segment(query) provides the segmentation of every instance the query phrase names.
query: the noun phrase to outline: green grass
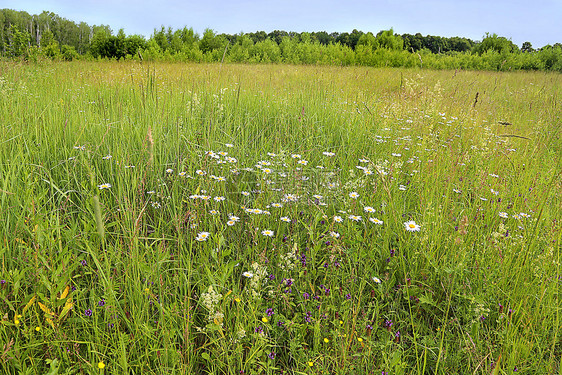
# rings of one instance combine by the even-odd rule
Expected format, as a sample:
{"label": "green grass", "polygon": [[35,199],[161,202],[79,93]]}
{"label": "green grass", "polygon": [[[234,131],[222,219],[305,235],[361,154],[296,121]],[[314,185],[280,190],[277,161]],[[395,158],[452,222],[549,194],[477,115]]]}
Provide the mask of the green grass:
{"label": "green grass", "polygon": [[[6,374],[382,374],[556,374],[561,370],[561,211],[560,75],[540,73],[496,73],[273,65],[206,65],[81,62],[28,65],[0,62],[0,280],[0,370]],[[414,220],[420,231],[406,231],[404,223]],[[202,231],[210,233],[204,242],[195,240]]]}

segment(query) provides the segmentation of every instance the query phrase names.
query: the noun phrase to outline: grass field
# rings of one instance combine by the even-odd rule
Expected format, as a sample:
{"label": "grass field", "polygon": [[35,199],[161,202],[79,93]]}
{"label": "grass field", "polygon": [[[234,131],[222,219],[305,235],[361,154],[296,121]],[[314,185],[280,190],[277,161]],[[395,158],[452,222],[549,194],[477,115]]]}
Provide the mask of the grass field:
{"label": "grass field", "polygon": [[557,374],[562,370],[561,239],[561,78],[560,74],[412,70],[273,65],[204,65],[97,62],[22,64],[2,62],[0,68],[0,372],[6,374]]}

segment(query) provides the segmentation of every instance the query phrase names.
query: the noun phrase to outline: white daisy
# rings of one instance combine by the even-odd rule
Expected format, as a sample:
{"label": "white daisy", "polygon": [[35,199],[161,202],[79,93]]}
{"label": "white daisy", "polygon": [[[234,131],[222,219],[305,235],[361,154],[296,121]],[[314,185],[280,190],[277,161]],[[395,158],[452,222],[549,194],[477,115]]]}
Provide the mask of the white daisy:
{"label": "white daisy", "polygon": [[208,232],[199,232],[196,238],[197,241],[202,242],[207,240],[210,235],[210,233]]}
{"label": "white daisy", "polygon": [[415,221],[409,221],[404,223],[405,229],[408,231],[420,231],[420,226],[415,223]]}

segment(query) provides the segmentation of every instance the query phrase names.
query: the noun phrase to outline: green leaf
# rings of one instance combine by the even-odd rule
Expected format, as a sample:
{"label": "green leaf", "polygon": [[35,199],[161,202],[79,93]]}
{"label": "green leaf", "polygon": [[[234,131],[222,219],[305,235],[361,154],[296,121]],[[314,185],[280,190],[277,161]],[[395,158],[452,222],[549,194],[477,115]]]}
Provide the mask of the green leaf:
{"label": "green leaf", "polygon": [[420,303],[425,304],[426,304],[430,305],[434,307],[436,306],[436,302],[432,299],[431,295],[424,295],[420,297],[419,298]]}
{"label": "green leaf", "polygon": [[208,324],[207,323],[206,328],[211,331],[216,331],[222,328],[221,327],[221,326],[217,324],[214,324],[210,323],[212,324]]}
{"label": "green leaf", "polygon": [[494,369],[492,373],[492,375],[498,375],[500,371],[500,365],[502,357],[502,355],[500,354],[496,362]]}

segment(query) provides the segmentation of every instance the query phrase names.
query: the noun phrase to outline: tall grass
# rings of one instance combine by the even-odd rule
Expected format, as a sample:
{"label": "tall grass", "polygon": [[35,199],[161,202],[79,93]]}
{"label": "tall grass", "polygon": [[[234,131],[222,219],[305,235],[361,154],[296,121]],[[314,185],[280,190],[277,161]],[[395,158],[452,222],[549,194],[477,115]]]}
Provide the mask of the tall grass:
{"label": "tall grass", "polygon": [[[0,367],[5,374],[84,373],[133,374],[196,373],[229,374],[342,374],[559,373],[562,344],[560,333],[560,193],[560,75],[540,73],[496,73],[299,66],[152,64],[105,62],[32,65],[0,64],[0,209],[2,220],[0,227]],[[418,224],[420,231],[408,231],[405,222]]]}

